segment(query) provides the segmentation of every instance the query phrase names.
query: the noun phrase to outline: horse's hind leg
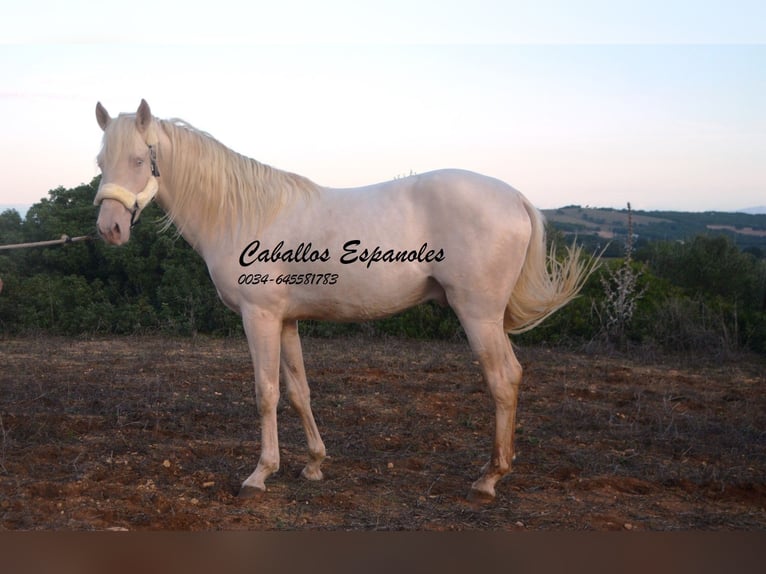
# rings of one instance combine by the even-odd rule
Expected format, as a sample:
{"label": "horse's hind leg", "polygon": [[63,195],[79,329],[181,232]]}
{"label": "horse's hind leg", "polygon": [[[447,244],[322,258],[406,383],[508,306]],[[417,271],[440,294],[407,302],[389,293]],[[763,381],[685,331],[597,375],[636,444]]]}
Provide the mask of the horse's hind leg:
{"label": "horse's hind leg", "polygon": [[289,401],[300,417],[307,439],[310,458],[307,464],[302,471],[302,476],[310,480],[321,480],[323,476],[320,466],[326,455],[325,447],[318,430],[310,405],[310,392],[305,371],[301,345],[296,321],[284,322],[282,331],[281,346],[281,368]]}
{"label": "horse's hind leg", "polygon": [[495,496],[495,484],[510,471],[514,450],[513,445],[518,394],[522,373],[522,368],[515,356],[509,339],[503,328],[502,319],[495,321],[472,320],[466,319],[462,323],[472,349],[477,356],[485,379],[495,403],[496,411],[494,445],[490,461],[484,467],[482,476],[473,483],[468,497],[475,500],[492,500]]}

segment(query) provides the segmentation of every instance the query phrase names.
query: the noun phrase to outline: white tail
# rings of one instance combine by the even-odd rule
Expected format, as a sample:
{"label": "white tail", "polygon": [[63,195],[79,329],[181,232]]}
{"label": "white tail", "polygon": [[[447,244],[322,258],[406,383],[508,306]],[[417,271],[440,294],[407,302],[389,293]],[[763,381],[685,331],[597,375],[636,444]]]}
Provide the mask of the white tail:
{"label": "white tail", "polygon": [[587,262],[581,259],[581,248],[574,243],[567,248],[568,253],[564,261],[557,261],[554,248],[547,252],[544,216],[525,198],[522,198],[531,221],[532,230],[525,261],[519,278],[506,308],[504,319],[504,327],[507,332],[517,334],[530,330],[538,325],[553,313],[575,298],[588,278],[599,267],[599,257]]}

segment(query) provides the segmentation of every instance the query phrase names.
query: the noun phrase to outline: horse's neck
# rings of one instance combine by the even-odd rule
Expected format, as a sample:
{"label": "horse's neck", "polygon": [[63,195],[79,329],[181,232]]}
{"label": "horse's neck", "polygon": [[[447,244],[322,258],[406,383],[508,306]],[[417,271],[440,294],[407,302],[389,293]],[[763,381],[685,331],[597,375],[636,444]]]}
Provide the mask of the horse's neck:
{"label": "horse's neck", "polygon": [[[185,127],[167,126],[163,132],[165,139],[159,146],[167,145],[169,161],[161,162],[160,190],[156,198],[184,238],[201,253],[214,245],[215,251],[236,245],[241,240],[253,237],[293,208],[295,203],[307,202],[320,189],[306,178],[276,169],[235,153],[203,134],[192,131],[185,133]],[[179,154],[189,143],[189,139],[201,138],[196,152]],[[205,169],[216,164],[220,170],[217,174],[207,173]]]}
{"label": "horse's neck", "polygon": [[[189,209],[175,211],[172,221],[172,226],[176,228],[177,232],[204,258],[212,245],[227,241],[227,234],[223,233],[218,233],[219,237],[212,237],[209,231],[206,233],[202,226],[198,224],[198,217]],[[174,199],[174,191],[171,186],[164,182],[161,182],[160,189],[156,197],[157,204],[166,214],[170,214],[173,207]]]}
{"label": "horse's neck", "polygon": [[[165,213],[169,220],[168,227],[172,224],[188,243],[200,253],[215,240],[204,224],[205,208],[206,200],[186,197],[184,205],[180,205],[178,200],[181,190],[178,186],[187,185],[183,182],[200,180],[193,172],[190,179],[181,177],[179,173],[175,172],[172,158],[175,145],[182,145],[177,141],[170,140],[173,132],[163,128],[160,143],[161,156],[160,161],[160,185],[156,200],[159,206]],[[186,170],[193,170],[204,164],[204,158],[200,158],[190,166],[185,166]],[[166,159],[162,162],[162,150],[165,150]]]}

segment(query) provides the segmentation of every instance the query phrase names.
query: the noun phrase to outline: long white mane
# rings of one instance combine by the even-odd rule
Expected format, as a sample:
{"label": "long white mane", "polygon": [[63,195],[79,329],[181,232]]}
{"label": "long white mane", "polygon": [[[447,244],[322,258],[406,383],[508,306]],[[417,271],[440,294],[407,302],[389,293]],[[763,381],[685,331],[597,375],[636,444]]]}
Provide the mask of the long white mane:
{"label": "long white mane", "polygon": [[310,197],[318,191],[318,186],[305,177],[274,168],[230,150],[211,136],[178,119],[159,121],[160,126],[171,141],[170,157],[163,156],[162,147],[159,152],[163,169],[160,180],[173,189],[172,202],[166,206],[167,225],[188,219],[179,216],[194,213],[195,227],[203,234],[210,235],[227,228],[236,228],[244,220],[260,229],[271,222],[276,215],[298,197]]}

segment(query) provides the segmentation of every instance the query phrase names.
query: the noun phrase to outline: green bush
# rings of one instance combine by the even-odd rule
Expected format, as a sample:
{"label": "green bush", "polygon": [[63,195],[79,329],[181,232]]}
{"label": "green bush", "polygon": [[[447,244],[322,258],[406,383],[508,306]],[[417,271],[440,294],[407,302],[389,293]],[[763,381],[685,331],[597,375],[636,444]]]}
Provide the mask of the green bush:
{"label": "green bush", "polygon": [[17,316],[15,331],[49,331],[66,334],[74,334],[84,332],[109,332],[112,309],[105,297],[100,282],[88,283],[83,277],[74,275],[59,276],[55,275],[36,275],[28,278],[12,282],[8,295],[10,304]]}
{"label": "green bush", "polygon": [[638,255],[657,278],[653,287],[648,292],[651,304],[643,318],[644,336],[672,350],[706,349],[726,347],[730,349],[745,348],[761,352],[766,351],[766,335],[764,325],[766,318],[766,262],[739,250],[730,238],[723,236],[698,236],[687,242],[659,242],[647,245]]}

